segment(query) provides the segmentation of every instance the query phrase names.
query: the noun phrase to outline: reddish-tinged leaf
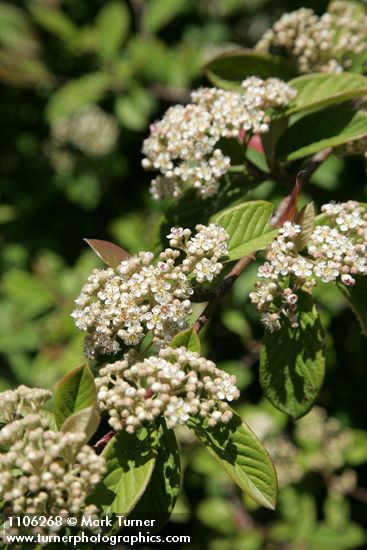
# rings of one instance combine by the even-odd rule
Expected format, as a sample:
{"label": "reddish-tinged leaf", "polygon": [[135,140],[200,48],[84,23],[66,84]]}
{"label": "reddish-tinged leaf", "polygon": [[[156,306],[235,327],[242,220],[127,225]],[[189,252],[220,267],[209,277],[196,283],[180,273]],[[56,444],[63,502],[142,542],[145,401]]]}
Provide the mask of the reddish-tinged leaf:
{"label": "reddish-tinged leaf", "polygon": [[293,221],[296,215],[297,211],[297,204],[299,195],[301,191],[303,180],[303,172],[300,172],[297,176],[291,195],[285,197],[277,211],[276,215],[271,220],[272,225],[281,227],[286,221]]}
{"label": "reddish-tinged leaf", "polygon": [[101,240],[95,239],[84,239],[87,243],[100,258],[110,267],[114,268],[118,266],[121,262],[129,258],[130,254],[122,248],[108,241]]}

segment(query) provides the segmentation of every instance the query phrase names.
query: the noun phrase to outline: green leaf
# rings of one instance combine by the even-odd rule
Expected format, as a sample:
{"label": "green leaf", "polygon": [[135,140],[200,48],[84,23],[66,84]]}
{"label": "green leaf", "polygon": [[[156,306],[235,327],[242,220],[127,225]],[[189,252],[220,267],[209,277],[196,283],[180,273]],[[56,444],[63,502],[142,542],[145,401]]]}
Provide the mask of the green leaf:
{"label": "green leaf", "polygon": [[341,107],[329,107],[328,109],[307,115],[298,120],[287,129],[278,143],[277,154],[289,161],[291,161],[305,157],[330,147],[335,147],[343,144],[351,140],[359,139],[367,135],[367,113],[362,111],[358,112]]}
{"label": "green leaf", "polygon": [[367,93],[367,77],[352,73],[345,72],[340,74],[315,74],[300,76],[288,82],[288,84],[297,90],[297,96],[291,103],[286,112],[287,115],[306,110],[323,107],[351,99],[365,96]]}
{"label": "green leaf", "polygon": [[276,236],[278,231],[273,228],[269,222],[273,208],[271,203],[259,200],[242,203],[230,208],[224,210],[214,215],[209,221],[223,227],[229,235],[228,248],[229,260],[235,260],[248,255],[257,250],[265,248],[269,245]]}
{"label": "green leaf", "polygon": [[233,411],[233,418],[226,424],[219,424],[213,428],[209,427],[205,420],[194,417],[190,418],[188,425],[199,439],[216,459],[236,484],[250,497],[260,504],[273,510],[276,504],[277,484],[276,473],[272,462],[266,450],[244,421]]}
{"label": "green leaf", "polygon": [[15,51],[30,57],[39,51],[39,45],[34,32],[34,31],[25,11],[11,3],[1,2],[0,5],[0,47]]}
{"label": "green leaf", "polygon": [[98,14],[96,20],[99,41],[98,46],[98,54],[102,60],[110,60],[116,57],[123,42],[126,38],[130,27],[130,14],[126,5],[119,1],[113,1],[104,5]]}
{"label": "green leaf", "polygon": [[187,348],[188,350],[200,353],[201,349],[200,341],[199,337],[196,332],[193,328],[189,328],[174,336],[170,344],[171,348],[177,348],[183,346]]}
{"label": "green leaf", "polygon": [[227,537],[233,537],[237,530],[236,516],[234,507],[232,503],[222,497],[215,496],[204,499],[200,502],[197,509],[197,516],[201,523],[213,530]]}
{"label": "green leaf", "polygon": [[204,68],[207,78],[216,86],[229,89],[239,88],[242,82],[246,77],[254,75],[264,78],[273,76],[287,80],[297,75],[297,71],[293,65],[288,61],[278,57],[248,49],[242,49],[238,48],[223,53],[210,60]]}
{"label": "green leaf", "polygon": [[367,276],[360,276],[352,276],[355,278],[356,282],[354,286],[346,286],[342,284],[337,285],[340,290],[347,300],[350,306],[356,315],[359,321],[364,334],[367,336]]}
{"label": "green leaf", "polygon": [[107,467],[107,472],[103,480],[97,487],[91,501],[102,507],[104,513],[110,515],[114,513],[121,515],[127,515],[137,503],[146,489],[153,472],[157,455],[156,445],[157,441],[157,432],[142,428],[138,433],[130,434],[124,431],[119,432],[108,444],[102,452],[102,456],[106,459]]}
{"label": "green leaf", "polygon": [[[263,183],[262,179],[251,176],[245,173],[237,174],[235,178],[225,178],[221,186],[217,195],[204,201],[197,199],[197,194],[196,189],[191,188],[186,191],[179,201],[172,202],[165,210],[164,215],[159,220],[153,232],[151,240],[151,248],[156,254],[167,246],[167,240],[166,236],[170,231],[170,227],[177,226],[187,227],[193,230],[200,219],[201,224],[207,224],[213,215],[223,209],[236,204],[243,203],[244,197],[254,189]],[[230,154],[226,149],[226,154]]]}
{"label": "green leaf", "polygon": [[301,226],[301,233],[296,236],[295,242],[296,248],[299,252],[305,247],[309,240],[313,231],[315,223],[315,210],[313,202],[312,202],[305,205],[297,215],[294,222]]}
{"label": "green leaf", "polygon": [[54,397],[54,412],[57,425],[60,429],[66,419],[74,413],[90,406],[95,408],[97,399],[97,394],[93,375],[90,369],[86,364],[75,369],[62,378],[57,385]]}
{"label": "green leaf", "polygon": [[142,25],[145,31],[152,34],[156,34],[163,27],[183,11],[184,11],[187,6],[187,0],[170,0],[168,3],[167,0],[149,0],[144,7],[142,22]]}
{"label": "green leaf", "polygon": [[265,395],[274,406],[296,419],[307,413],[313,405],[319,393],[324,377],[325,364],[324,345],[324,335],[317,308],[310,295],[305,292],[300,292],[298,303],[299,328],[291,328],[288,319],[284,319],[282,328],[278,331],[273,333],[266,331],[264,337],[260,357],[260,380]]}
{"label": "green leaf", "polygon": [[37,5],[36,3],[30,3],[29,8],[34,18],[39,25],[51,33],[68,42],[72,42],[78,32],[78,28],[71,19],[68,18],[60,9],[48,7],[48,9],[41,5]]}
{"label": "green leaf", "polygon": [[366,535],[364,529],[359,525],[353,522],[349,521],[348,524],[336,527],[331,526],[324,523],[320,523],[315,530],[310,532],[310,544],[309,548],[313,550],[317,550],[322,548],[322,550],[354,550],[357,548],[363,548],[366,542]]}
{"label": "green leaf", "polygon": [[131,86],[128,93],[117,97],[115,104],[115,113],[118,118],[125,127],[134,131],[140,131],[145,130],[155,104],[152,94],[147,92],[144,88],[137,86]]}
{"label": "green leaf", "polygon": [[47,119],[51,122],[59,118],[67,117],[71,115],[79,109],[89,104],[98,102],[104,96],[110,85],[111,78],[108,74],[100,72],[94,72],[73,80],[68,81],[65,85],[59,88],[51,97],[46,109],[46,113]]}
{"label": "green leaf", "polygon": [[123,261],[130,257],[129,253],[119,246],[107,241],[96,239],[84,239],[87,243],[97,255],[100,259],[110,267],[115,268]]}
{"label": "green leaf", "polygon": [[154,530],[161,529],[168,520],[174,508],[180,489],[180,483],[181,479],[180,474],[180,456],[175,435],[173,429],[168,429],[164,420],[161,420],[158,430],[158,452],[153,472],[146,490],[135,508],[133,513],[140,517],[148,518],[152,516],[155,520]]}
{"label": "green leaf", "polygon": [[71,432],[74,433],[85,433],[85,442],[88,442],[96,432],[98,428],[100,421],[100,417],[95,410],[95,406],[90,406],[76,412],[67,418],[62,425],[61,430],[65,433]]}

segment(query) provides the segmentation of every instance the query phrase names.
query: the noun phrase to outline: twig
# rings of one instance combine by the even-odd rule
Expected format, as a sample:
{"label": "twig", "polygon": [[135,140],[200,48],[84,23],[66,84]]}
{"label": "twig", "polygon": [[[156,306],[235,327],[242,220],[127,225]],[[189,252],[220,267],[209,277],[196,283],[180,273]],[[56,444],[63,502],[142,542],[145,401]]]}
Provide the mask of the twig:
{"label": "twig", "polygon": [[100,454],[103,450],[107,444],[112,438],[115,434],[116,432],[112,430],[113,431],[110,431],[106,434],[93,446],[97,454]]}
{"label": "twig", "polygon": [[143,6],[144,0],[131,0],[131,6],[134,18],[134,19],[136,34],[145,34],[145,29],[142,28],[142,24]]}
{"label": "twig", "polygon": [[286,174],[282,174],[279,172],[266,172],[257,166],[249,159],[245,157],[245,165],[250,175],[261,178],[265,180],[274,180],[283,185],[285,185],[288,187],[291,185],[292,181],[291,177]]}
{"label": "twig", "polygon": [[367,489],[360,487],[356,486],[353,490],[348,493],[349,496],[361,502],[367,503]]}
{"label": "twig", "polygon": [[312,175],[326,159],[330,156],[332,152],[332,148],[328,148],[315,154],[307,165],[300,173],[302,173],[303,183],[307,183]]}
{"label": "twig", "polygon": [[315,154],[311,159],[310,163],[302,170],[297,174],[295,183],[293,187],[292,193],[283,199],[271,220],[271,224],[275,226],[282,225],[287,220],[293,220],[296,214],[297,200],[302,188],[309,180],[312,175],[331,153],[333,149],[329,148]]}

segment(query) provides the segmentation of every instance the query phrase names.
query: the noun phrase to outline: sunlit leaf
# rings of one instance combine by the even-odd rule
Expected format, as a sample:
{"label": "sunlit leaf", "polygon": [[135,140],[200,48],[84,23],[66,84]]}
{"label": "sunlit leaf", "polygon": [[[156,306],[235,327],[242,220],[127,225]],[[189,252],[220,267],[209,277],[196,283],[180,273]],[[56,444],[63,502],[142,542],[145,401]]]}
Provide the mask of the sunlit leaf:
{"label": "sunlit leaf", "polygon": [[96,392],[96,387],[94,381],[93,375],[90,369],[86,364],[75,369],[62,378],[57,385],[54,397],[54,413],[58,427],[61,427],[66,419],[74,413],[88,407],[95,407],[97,399]]}
{"label": "sunlit leaf", "polygon": [[287,83],[297,90],[297,94],[287,110],[288,115],[305,110],[323,107],[355,98],[362,97],[367,94],[367,77],[353,73],[327,74],[317,74],[305,75],[295,78]]}
{"label": "sunlit leaf", "polygon": [[301,233],[297,235],[297,236],[294,242],[298,251],[300,251],[305,247],[309,240],[313,231],[315,223],[315,210],[314,205],[312,202],[305,205],[298,214],[295,219],[295,223],[301,226]]}
{"label": "sunlit leaf", "polygon": [[200,353],[200,341],[199,337],[196,332],[193,328],[189,328],[174,336],[170,344],[171,347],[176,348],[183,346],[187,348],[188,350]]}
{"label": "sunlit leaf", "polygon": [[277,148],[277,154],[282,157],[290,161],[302,158],[331,147],[335,147],[343,144],[349,141],[359,139],[367,135],[367,113],[362,111],[357,112],[343,107],[330,107],[324,110],[307,115],[298,120],[287,129],[279,141]]}
{"label": "sunlit leaf", "polygon": [[117,267],[120,263],[130,257],[129,253],[119,246],[107,241],[96,239],[84,239],[87,243],[93,250],[101,260],[109,266],[113,268]]}
{"label": "sunlit leaf", "polygon": [[209,221],[223,227],[229,235],[228,248],[230,260],[235,260],[248,255],[257,250],[265,248],[270,244],[277,234],[277,230],[269,223],[273,208],[271,203],[264,201],[249,201],[224,210],[214,215]]}
{"label": "sunlit leaf", "polygon": [[124,431],[119,432],[107,445],[101,455],[106,459],[107,467],[107,472],[103,480],[97,487],[91,500],[101,506],[104,512],[109,515],[115,513],[119,515],[126,515],[132,510],[139,500],[147,487],[153,472],[157,456],[156,446],[157,442],[157,432],[143,428],[138,433],[130,434]]}
{"label": "sunlit leaf", "polygon": [[269,455],[266,450],[247,425],[234,411],[233,418],[226,424],[219,424],[213,428],[208,426],[206,420],[195,418],[190,418],[188,425],[199,439],[216,459],[232,479],[246,494],[265,507],[274,509],[276,501],[277,489],[277,480],[275,470]]}
{"label": "sunlit leaf", "polygon": [[75,433],[85,433],[85,442],[88,442],[97,430],[100,422],[100,418],[98,414],[95,410],[95,406],[90,406],[78,411],[74,413],[66,419],[62,425],[61,430],[66,433],[70,432]]}

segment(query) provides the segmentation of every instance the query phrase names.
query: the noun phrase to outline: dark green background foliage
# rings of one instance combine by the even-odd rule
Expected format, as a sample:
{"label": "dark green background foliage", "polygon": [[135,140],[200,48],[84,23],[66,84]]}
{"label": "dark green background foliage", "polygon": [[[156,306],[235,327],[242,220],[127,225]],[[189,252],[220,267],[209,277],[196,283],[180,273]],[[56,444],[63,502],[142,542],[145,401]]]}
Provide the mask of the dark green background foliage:
{"label": "dark green background foliage", "polygon": [[[22,383],[53,388],[59,377],[82,363],[82,338],[70,319],[73,301],[91,268],[101,264],[83,242],[84,237],[113,240],[132,252],[154,246],[154,226],[164,207],[149,199],[149,177],[141,168],[141,146],[150,124],[171,104],[187,100],[189,89],[206,83],[201,68],[208,59],[229,45],[253,46],[266,28],[284,12],[306,5],[322,14],[327,2],[310,2],[251,0],[134,0],[130,2],[94,0],[16,0],[0,3],[1,156],[0,253],[1,284],[0,289],[0,390]],[[325,285],[316,293],[327,342],[326,380],[315,412],[299,422],[292,422],[263,399],[259,383],[259,349],[263,330],[248,299],[257,274],[254,264],[236,284],[206,329],[203,352],[227,371],[237,374],[241,391],[239,410],[274,455],[281,483],[279,504],[275,513],[260,508],[243,497],[213,460],[185,431],[178,431],[184,473],[183,488],[172,522],[166,529],[176,533],[192,534],[192,548],[259,550],[263,548],[330,549],[365,548],[367,543],[367,442],[366,425],[367,347],[358,323],[335,288]],[[113,117],[119,131],[115,146],[103,156],[71,143],[58,144],[53,134],[58,118],[80,112],[87,104],[96,104]],[[354,199],[366,202],[365,167],[361,158],[338,159],[333,156],[316,172],[300,202],[314,200],[317,206],[329,201]],[[285,191],[269,181],[245,196],[251,199],[269,199],[277,204]],[[340,489],[343,481],[353,478],[357,474],[357,485]],[[325,421],[324,413],[337,420]]]}

